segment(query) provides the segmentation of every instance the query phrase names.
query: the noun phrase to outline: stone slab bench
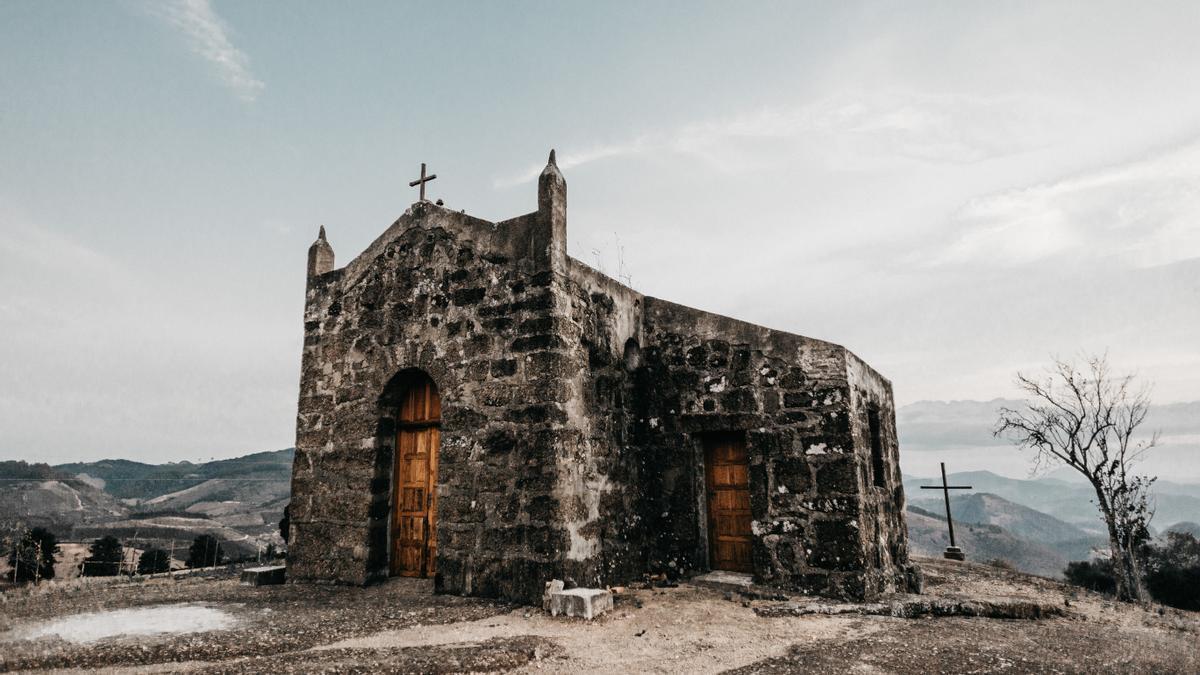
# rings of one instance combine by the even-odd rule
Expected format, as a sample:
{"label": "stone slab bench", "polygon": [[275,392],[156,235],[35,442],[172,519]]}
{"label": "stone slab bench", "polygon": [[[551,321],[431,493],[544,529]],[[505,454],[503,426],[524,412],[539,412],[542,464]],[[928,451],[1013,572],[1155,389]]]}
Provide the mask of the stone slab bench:
{"label": "stone slab bench", "polygon": [[242,570],[240,581],[243,584],[255,586],[273,585],[284,584],[286,576],[286,566],[280,565],[278,566],[267,566],[248,568]]}

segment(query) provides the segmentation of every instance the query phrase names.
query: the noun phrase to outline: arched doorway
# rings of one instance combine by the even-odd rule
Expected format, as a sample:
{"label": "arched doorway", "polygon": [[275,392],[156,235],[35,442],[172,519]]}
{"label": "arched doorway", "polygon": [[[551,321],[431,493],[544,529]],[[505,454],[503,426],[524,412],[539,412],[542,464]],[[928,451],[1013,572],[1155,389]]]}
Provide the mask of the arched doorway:
{"label": "arched doorway", "polygon": [[400,404],[396,420],[395,457],[393,479],[390,548],[390,574],[399,576],[432,577],[436,570],[437,548],[436,525],[437,501],[436,493],[441,405],[436,385],[428,375],[418,370],[402,374]]}

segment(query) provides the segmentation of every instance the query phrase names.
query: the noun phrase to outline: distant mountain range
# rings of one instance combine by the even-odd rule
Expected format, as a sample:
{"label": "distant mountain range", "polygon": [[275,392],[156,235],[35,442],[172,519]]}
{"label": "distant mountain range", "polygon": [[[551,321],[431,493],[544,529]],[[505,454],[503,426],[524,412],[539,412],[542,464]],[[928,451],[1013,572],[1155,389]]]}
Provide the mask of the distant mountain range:
{"label": "distant mountain range", "polygon": [[[1053,546],[1017,536],[999,526],[976,523],[962,520],[955,516],[956,543],[972,561],[983,562],[1002,560],[1022,571],[1048,577],[1060,577],[1069,559],[1087,559],[1091,555],[1086,550],[1082,555],[1070,556]],[[950,542],[944,514],[914,505],[910,505],[906,514],[910,550],[917,555],[940,556]]]}
{"label": "distant mountain range", "polygon": [[[1041,512],[1073,526],[1087,534],[1105,534],[1104,525],[1094,504],[1094,492],[1089,484],[1049,477],[1023,480],[1009,478],[987,471],[950,473],[948,477],[950,483],[973,486],[973,493],[988,493]],[[1160,481],[1155,484],[1152,493],[1156,509],[1153,526],[1161,530],[1177,522],[1200,520],[1200,485]],[[922,485],[940,485],[940,478],[919,479],[905,476],[904,485],[909,502],[927,508],[930,503],[941,503],[940,492],[920,489]],[[953,499],[963,499],[959,494]]]}
{"label": "distant mountain range", "polygon": [[[0,531],[17,525],[50,527],[65,541],[87,542],[109,533],[139,546],[175,546],[178,551],[200,533],[216,535],[234,554],[252,554],[269,543],[282,544],[276,526],[288,501],[293,450],[287,449],[204,463],[179,462],[155,465],[125,460],[108,460],[57,465],[0,462]],[[973,561],[1002,559],[1027,572],[1058,577],[1068,561],[1083,559],[1106,546],[1105,528],[1092,502],[1091,487],[1068,470],[1034,479],[1013,479],[988,471],[960,471],[949,474],[950,482],[974,487],[951,496],[958,543]],[[948,543],[943,500],[939,491],[921,489],[922,485],[940,485],[940,479],[904,475],[911,549],[918,554],[938,555]],[[1155,528],[1200,534],[1200,484],[1163,480],[1155,484]],[[930,414],[911,415],[927,442],[948,443],[975,428],[997,402],[967,405],[960,402],[946,406],[973,409],[977,419],[950,431],[938,427],[959,425],[943,406],[922,404]],[[953,463],[957,452],[949,447],[923,450]],[[902,444],[902,459],[910,449]]]}
{"label": "distant mountain range", "polygon": [[47,527],[62,535],[78,526],[123,518],[129,514],[129,508],[106,492],[45,464],[29,464],[19,461],[0,461],[0,529],[7,529],[19,523],[29,527]]}
{"label": "distant mountain range", "polygon": [[[223,491],[208,493],[208,500],[225,500],[257,494],[262,487],[266,487],[274,497],[287,496],[287,483],[290,478],[294,449],[256,453],[237,458],[200,463],[183,462],[162,464],[149,464],[120,459],[92,462],[63,464],[52,467],[55,471],[80,478],[118,498],[146,502],[215,481],[222,481]],[[265,484],[244,489],[237,486],[259,481]],[[283,491],[278,488],[280,479],[284,482]]]}
{"label": "distant mountain range", "polygon": [[[1089,559],[1095,549],[1107,546],[1106,536],[1100,531],[1088,531],[1042,512],[989,493],[956,494],[951,499],[952,514],[956,525],[956,543],[967,552],[973,560],[1004,559],[1023,571],[1046,576],[1060,576],[1068,561]],[[910,494],[908,521],[912,546],[922,554],[939,555],[949,543],[943,498]]]}
{"label": "distant mountain range", "polygon": [[[905,472],[914,475],[936,475],[939,462],[946,462],[951,471],[986,470],[1013,476],[1029,475],[1033,459],[1032,452],[1018,450],[1008,439],[994,437],[992,433],[1001,407],[1019,407],[1022,402],[1017,400],[996,399],[989,401],[923,401],[903,406],[897,410],[897,425],[901,451],[901,463]],[[1143,428],[1147,437],[1154,431],[1161,432],[1158,446],[1149,453],[1138,469],[1149,475],[1159,475],[1181,483],[1200,483],[1200,401],[1152,406]]]}
{"label": "distant mountain range", "polygon": [[0,529],[39,526],[48,527],[64,541],[86,542],[109,534],[144,548],[152,545],[185,550],[193,538],[201,534],[214,534],[232,555],[252,554],[271,543],[282,544],[277,524],[289,499],[293,448],[278,451],[257,453],[234,459],[200,463],[181,462],[155,465],[125,460],[108,460],[52,466],[9,461],[0,463]]}
{"label": "distant mountain range", "polygon": [[[1059,577],[1068,561],[1089,559],[1095,550],[1104,551],[1108,547],[1106,530],[1092,499],[1091,486],[1050,477],[1031,480],[1012,479],[984,471],[949,474],[951,484],[972,485],[974,489],[951,495],[951,508],[956,530],[956,543],[974,560],[1004,559],[1023,571],[1046,576]],[[920,489],[922,485],[940,485],[940,479],[918,479],[906,476],[904,482],[908,505],[907,518],[912,549],[920,554],[939,555],[948,544],[944,499],[940,491]],[[1200,536],[1200,526],[1195,521],[1200,513],[1200,485],[1167,482],[1164,487],[1169,491],[1155,494],[1158,510],[1151,529],[1156,532],[1178,531]]]}

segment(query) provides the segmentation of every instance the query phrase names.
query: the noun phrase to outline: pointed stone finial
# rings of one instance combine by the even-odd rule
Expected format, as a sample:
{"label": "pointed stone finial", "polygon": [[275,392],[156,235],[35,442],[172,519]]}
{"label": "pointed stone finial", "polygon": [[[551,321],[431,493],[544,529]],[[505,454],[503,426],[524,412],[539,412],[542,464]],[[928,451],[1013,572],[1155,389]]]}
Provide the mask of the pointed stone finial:
{"label": "pointed stone finial", "polygon": [[551,177],[557,182],[564,182],[562,176],[561,172],[558,167],[556,161],[556,151],[551,148],[547,164],[543,170],[541,175],[543,178],[547,177]]}
{"label": "pointed stone finial", "polygon": [[547,250],[550,267],[559,271],[566,271],[566,224],[567,190],[566,182],[556,163],[556,152],[552,149],[549,155],[548,162],[538,179],[538,217],[545,227],[545,231],[549,236]]}
{"label": "pointed stone finial", "polygon": [[333,249],[327,241],[325,228],[322,224],[319,228],[318,239],[310,246],[308,254],[308,274],[309,278],[331,271],[334,267],[335,258]]}

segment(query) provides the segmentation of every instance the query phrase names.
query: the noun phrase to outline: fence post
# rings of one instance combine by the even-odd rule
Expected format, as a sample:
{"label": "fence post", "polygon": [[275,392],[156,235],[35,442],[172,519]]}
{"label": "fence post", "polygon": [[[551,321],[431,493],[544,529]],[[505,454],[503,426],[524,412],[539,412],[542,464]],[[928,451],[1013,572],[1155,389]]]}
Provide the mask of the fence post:
{"label": "fence post", "polygon": [[35,576],[35,586],[40,584],[40,576],[42,560],[42,544],[41,540],[36,541],[34,572]]}
{"label": "fence post", "polygon": [[[140,529],[135,529],[135,533],[131,541],[132,543],[131,551],[135,551],[134,555],[136,555],[136,544],[138,536]],[[131,567],[130,576],[132,577],[136,572],[136,566],[131,560]],[[123,549],[122,554],[122,565],[125,560],[125,552]]]}

